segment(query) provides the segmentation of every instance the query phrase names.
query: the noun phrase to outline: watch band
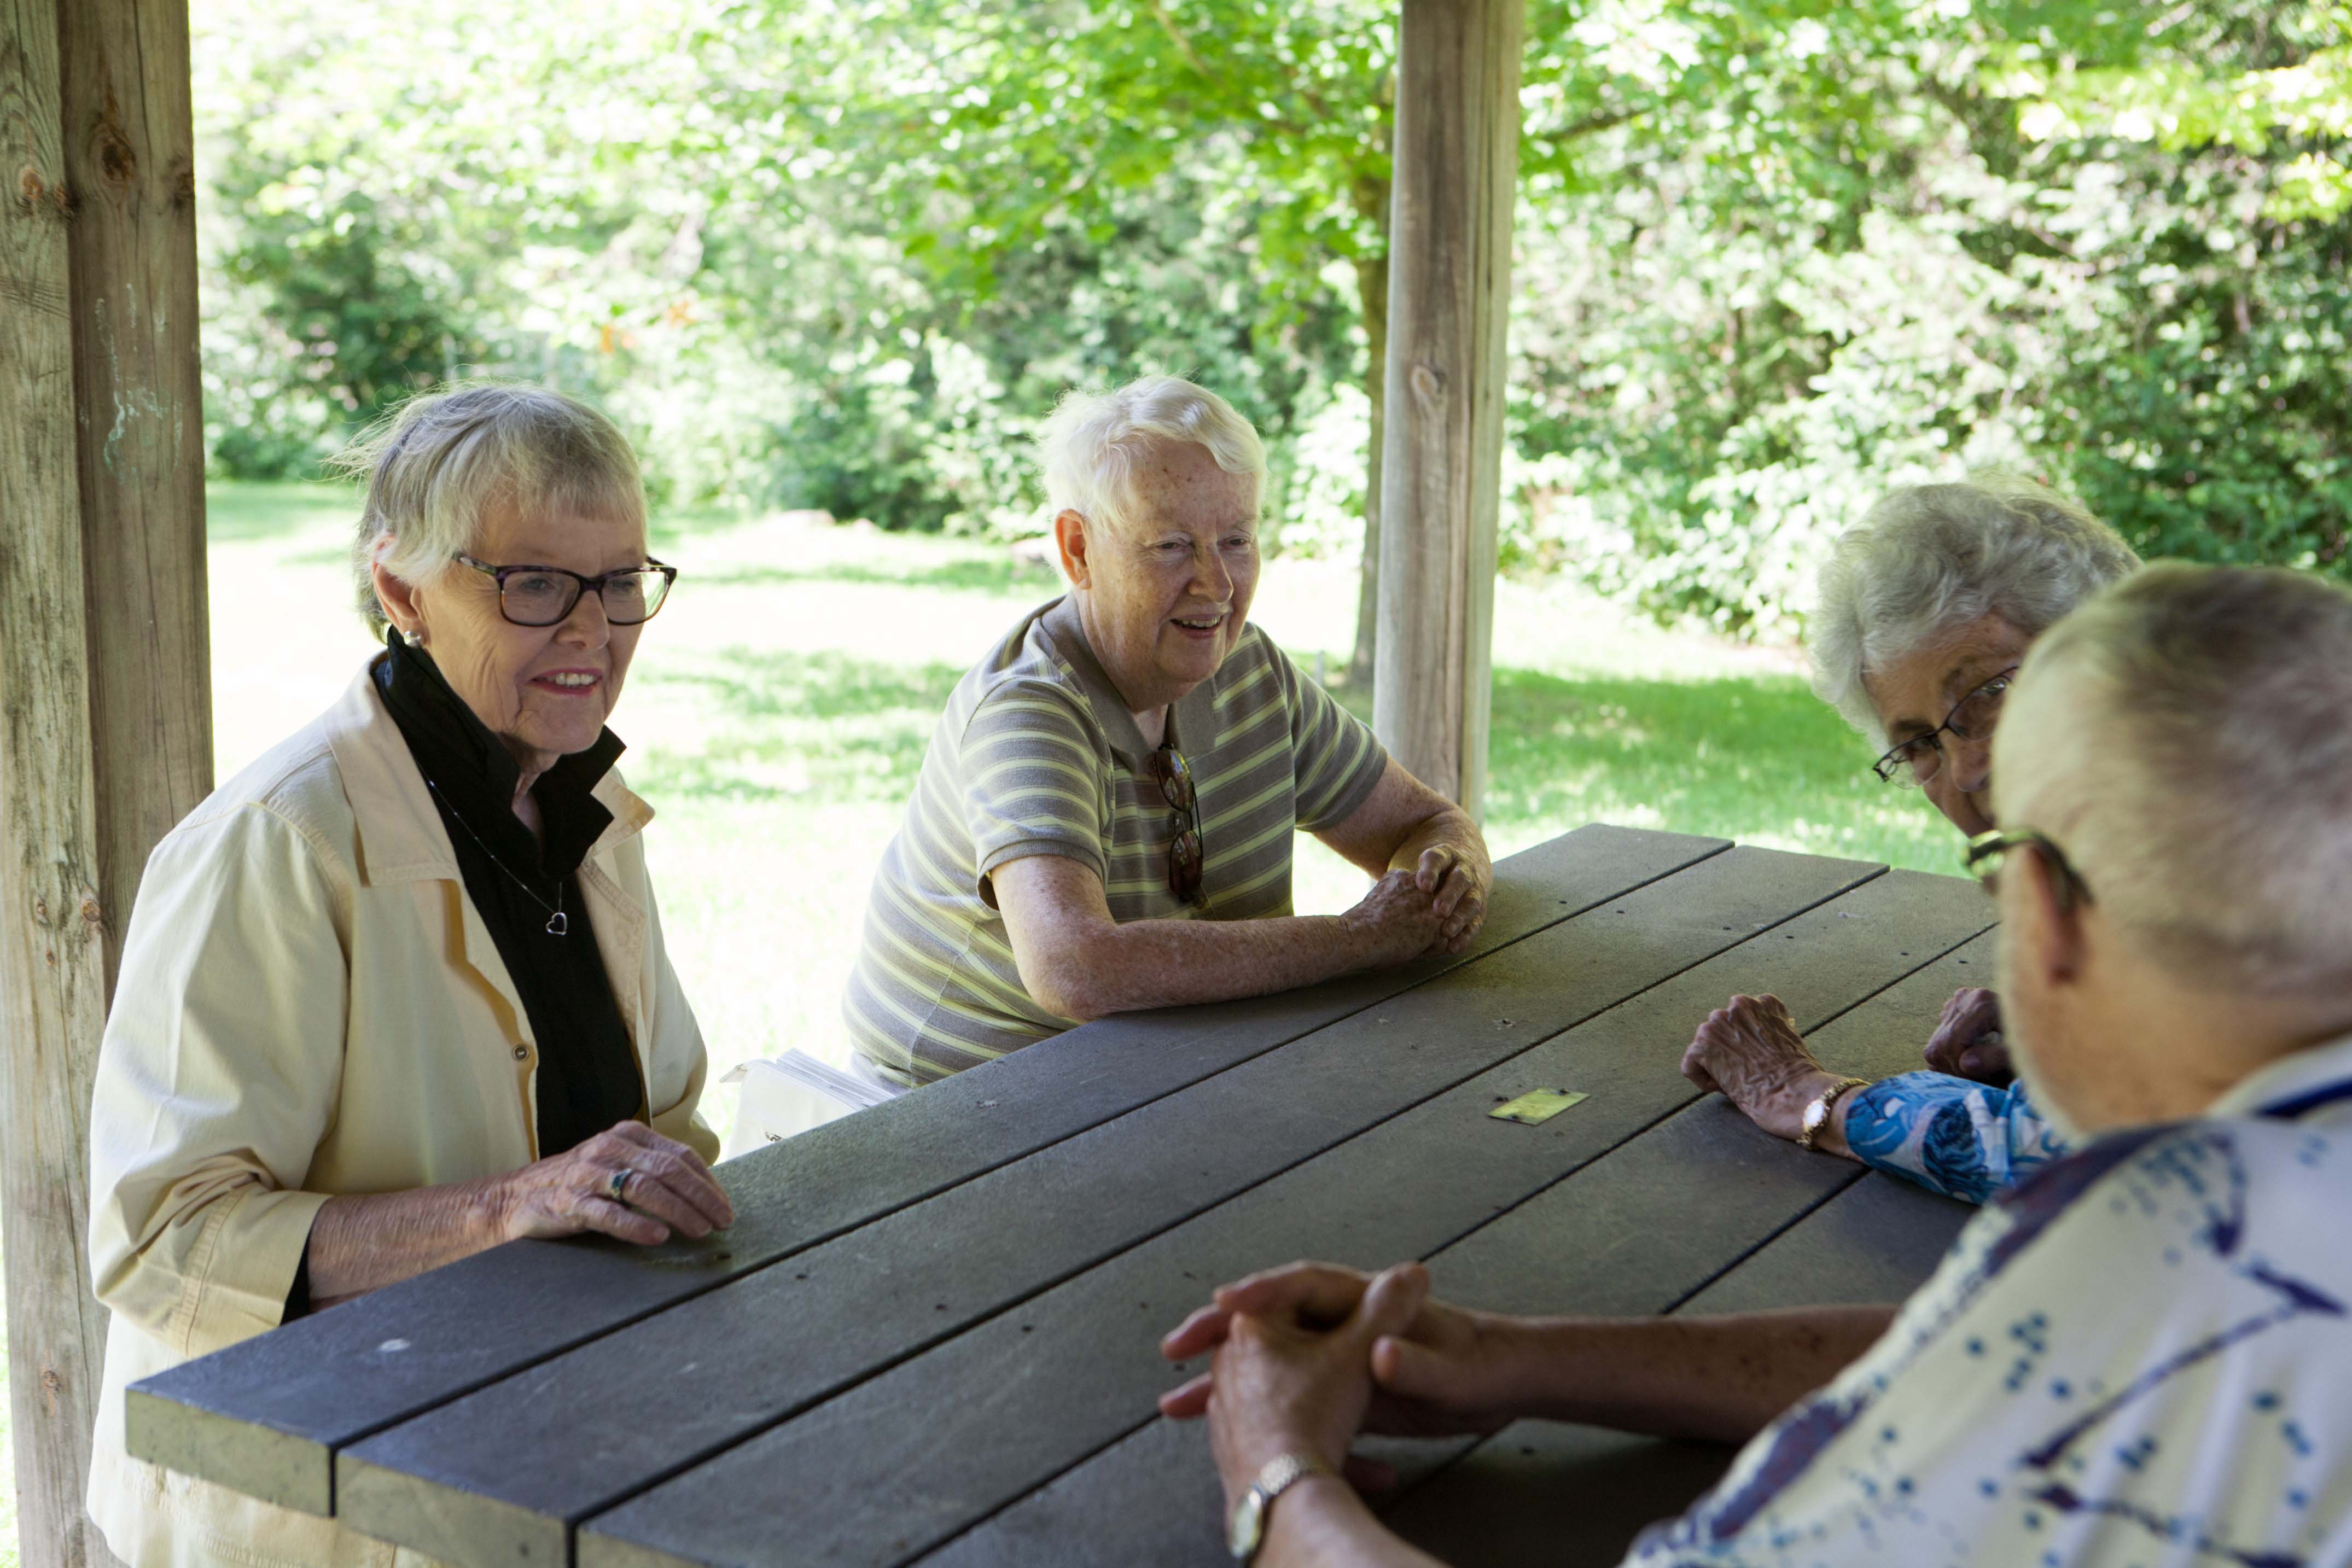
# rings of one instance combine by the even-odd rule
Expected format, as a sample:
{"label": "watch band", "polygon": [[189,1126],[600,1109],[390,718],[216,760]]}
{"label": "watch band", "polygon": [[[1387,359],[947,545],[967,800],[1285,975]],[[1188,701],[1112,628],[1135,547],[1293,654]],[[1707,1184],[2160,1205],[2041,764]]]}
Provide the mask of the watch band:
{"label": "watch band", "polygon": [[1264,1542],[1266,1518],[1275,1500],[1297,1482],[1313,1476],[1334,1474],[1328,1465],[1309,1453],[1291,1452],[1276,1457],[1263,1468],[1246,1492],[1237,1501],[1228,1523],[1228,1547],[1234,1561],[1244,1568],[1254,1562]]}
{"label": "watch band", "polygon": [[1838,1100],[1853,1089],[1868,1086],[1869,1080],[1849,1077],[1836,1082],[1808,1105],[1801,1118],[1800,1134],[1796,1141],[1800,1147],[1808,1151],[1815,1150],[1821,1132],[1829,1125],[1831,1113]]}

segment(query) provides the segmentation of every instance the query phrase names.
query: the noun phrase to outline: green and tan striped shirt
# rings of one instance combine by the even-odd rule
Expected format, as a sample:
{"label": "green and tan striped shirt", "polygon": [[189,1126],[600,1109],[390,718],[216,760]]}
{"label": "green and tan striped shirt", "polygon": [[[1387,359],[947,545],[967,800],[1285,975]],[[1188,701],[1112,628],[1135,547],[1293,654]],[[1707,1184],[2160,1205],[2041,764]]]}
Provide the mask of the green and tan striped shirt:
{"label": "green and tan striped shirt", "polygon": [[1029,614],[958,685],[930,742],[913,797],[874,879],[859,954],[844,999],[844,1014],[856,1049],[894,1078],[928,1083],[1073,1027],[1026,995],[989,879],[999,865],[1038,853],[1076,859],[1101,878],[1113,918],[1248,919],[1291,914],[1293,832],[1335,827],[1365,802],[1383,772],[1387,756],[1372,736],[1252,624],[1217,673],[1171,708],[1168,735],[1193,772],[1204,853],[1203,906],[1196,912],[1170,891],[1166,859],[1178,821],[1149,769],[1150,748],[1087,644],[1072,600],[1065,598]]}

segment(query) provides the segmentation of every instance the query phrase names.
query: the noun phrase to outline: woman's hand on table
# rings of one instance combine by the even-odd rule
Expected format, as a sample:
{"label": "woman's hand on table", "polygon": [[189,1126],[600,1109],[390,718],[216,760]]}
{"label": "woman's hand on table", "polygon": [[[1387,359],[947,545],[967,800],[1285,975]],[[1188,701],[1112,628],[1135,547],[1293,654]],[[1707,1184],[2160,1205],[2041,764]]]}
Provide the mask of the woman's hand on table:
{"label": "woman's hand on table", "polygon": [[1394,1276],[1414,1309],[1399,1322],[1386,1321],[1363,1346],[1362,1370],[1370,1376],[1369,1397],[1357,1410],[1357,1427],[1381,1435],[1425,1437],[1492,1433],[1515,1416],[1514,1402],[1523,1390],[1512,1319],[1464,1310],[1427,1297],[1425,1270],[1408,1262],[1379,1277],[1332,1265],[1302,1262],[1246,1278],[1219,1290],[1212,1304],[1196,1312],[1162,1340],[1162,1354],[1173,1362],[1217,1352],[1213,1368],[1160,1396],[1162,1413],[1178,1420],[1215,1414],[1229,1373],[1225,1350],[1245,1320],[1261,1340],[1271,1332],[1328,1338],[1375,1311],[1366,1305],[1380,1281]]}
{"label": "woman's hand on table", "polygon": [[1800,1134],[1804,1109],[1840,1080],[1812,1057],[1787,1009],[1775,996],[1736,995],[1700,1026],[1680,1065],[1684,1075],[1704,1091],[1720,1091],[1759,1126],[1779,1137],[1794,1141]]}
{"label": "woman's hand on table", "polygon": [[[558,1155],[543,1159],[496,1180],[495,1192],[503,1239],[549,1239],[594,1231],[643,1246],[665,1242],[674,1230],[698,1239],[731,1224],[734,1215],[727,1195],[696,1151],[635,1122],[624,1122]],[[612,1189],[614,1176],[625,1170],[630,1173],[616,1201]]]}
{"label": "woman's hand on table", "polygon": [[[591,1137],[572,1149],[502,1176],[388,1193],[330,1197],[315,1217],[305,1251],[313,1310],[389,1285],[511,1239],[552,1239],[594,1231],[644,1246],[664,1241],[677,1229],[698,1239],[733,1222],[731,1204],[697,1153],[632,1121]],[[630,1171],[619,1202],[612,1195],[614,1176]]]}
{"label": "woman's hand on table", "polygon": [[1945,1005],[1937,1029],[1922,1053],[1929,1068],[1996,1086],[2006,1085],[2014,1078],[2013,1064],[2003,1042],[1999,998],[1994,991],[1978,988],[1962,988]]}
{"label": "woman's hand on table", "polygon": [[1450,847],[1433,847],[1422,852],[1413,873],[1415,888],[1433,898],[1433,912],[1442,924],[1433,946],[1450,954],[1464,951],[1483,925],[1491,871],[1464,851]]}
{"label": "woman's hand on table", "polygon": [[1358,943],[1367,965],[1387,965],[1409,961],[1444,949],[1441,936],[1449,920],[1437,913],[1437,899],[1420,886],[1420,873],[1392,870],[1375,881],[1359,904],[1340,917]]}

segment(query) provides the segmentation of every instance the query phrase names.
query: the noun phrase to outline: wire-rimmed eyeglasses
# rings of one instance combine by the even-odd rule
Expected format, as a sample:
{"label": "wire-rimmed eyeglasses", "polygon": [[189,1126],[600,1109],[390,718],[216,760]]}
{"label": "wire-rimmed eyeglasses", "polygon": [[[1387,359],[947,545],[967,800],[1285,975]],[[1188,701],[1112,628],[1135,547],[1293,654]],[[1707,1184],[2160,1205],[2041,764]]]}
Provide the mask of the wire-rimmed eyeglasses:
{"label": "wire-rimmed eyeglasses", "polygon": [[1977,876],[1989,894],[1997,894],[2001,858],[2017,848],[2032,846],[2045,855],[2057,877],[2062,904],[2079,903],[2087,906],[2092,901],[2091,890],[2061,848],[2045,832],[2031,828],[1990,831],[1970,837],[1962,856],[1963,867]]}
{"label": "wire-rimmed eyeglasses", "polygon": [[1948,731],[1967,740],[1989,737],[1998,718],[2005,694],[2016,676],[2018,666],[2010,666],[1963,695],[1936,729],[1906,739],[1888,749],[1872,766],[1881,781],[1903,784],[1925,784],[1939,771],[1945,758],[1940,736]]}
{"label": "wire-rimmed eyeglasses", "polygon": [[493,566],[459,552],[452,559],[493,579],[498,585],[501,615],[510,623],[532,627],[555,625],[569,616],[584,593],[593,589],[599,594],[607,622],[614,626],[639,625],[659,612],[677,576],[677,569],[656,561],[589,577],[560,568],[537,565]]}

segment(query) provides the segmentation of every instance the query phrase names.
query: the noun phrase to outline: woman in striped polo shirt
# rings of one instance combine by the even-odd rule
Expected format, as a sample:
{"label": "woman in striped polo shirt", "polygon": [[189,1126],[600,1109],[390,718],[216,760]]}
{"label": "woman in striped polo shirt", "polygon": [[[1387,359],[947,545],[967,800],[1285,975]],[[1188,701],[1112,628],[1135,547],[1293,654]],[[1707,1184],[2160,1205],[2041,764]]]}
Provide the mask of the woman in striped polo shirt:
{"label": "woman in striped polo shirt", "polygon": [[[1416,779],[1247,619],[1259,570],[1257,530],[1265,458],[1256,433],[1222,397],[1179,378],[1151,377],[1103,395],[1072,395],[1047,425],[1042,456],[1068,594],[1024,616],[961,681],[934,734],[904,821],[877,870],[844,1010],[863,1072],[888,1088],[916,1087],[1112,1012],[1257,995],[1466,946],[1482,924],[1492,866],[1476,826],[1463,810]],[[1340,916],[1293,915],[1290,856],[1295,830],[1309,831],[1377,880],[1361,903]]]}

